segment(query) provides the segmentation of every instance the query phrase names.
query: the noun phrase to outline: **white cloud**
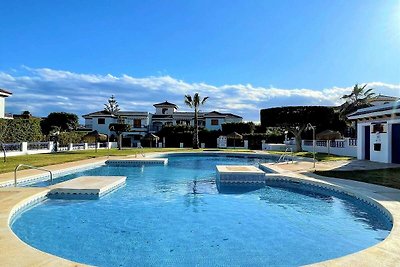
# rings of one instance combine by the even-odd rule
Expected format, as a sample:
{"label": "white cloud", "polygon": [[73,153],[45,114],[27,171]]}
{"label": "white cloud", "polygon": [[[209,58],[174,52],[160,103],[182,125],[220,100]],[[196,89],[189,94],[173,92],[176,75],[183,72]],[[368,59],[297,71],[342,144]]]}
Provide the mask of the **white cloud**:
{"label": "white cloud", "polygon": [[[20,71],[0,72],[0,88],[8,89],[14,93],[7,101],[7,108],[9,112],[19,113],[24,110],[29,110],[36,115],[44,116],[53,111],[63,111],[74,112],[80,115],[102,109],[109,96],[114,94],[123,110],[154,111],[152,104],[167,100],[175,103],[183,110],[187,110],[183,103],[184,94],[191,94],[198,92],[203,96],[209,96],[210,98],[203,110],[216,110],[235,113],[243,116],[245,120],[259,121],[259,109],[287,105],[337,105],[341,103],[341,96],[351,91],[352,85],[345,87],[322,88],[318,90],[303,88],[254,87],[250,84],[241,84],[216,86],[204,83],[190,83],[167,76],[153,76],[141,78],[132,77],[126,74],[119,76],[110,75],[84,74],[46,68],[31,68],[24,66],[22,75]],[[381,82],[369,82],[368,84],[378,93],[399,96],[400,84],[389,84]]]}

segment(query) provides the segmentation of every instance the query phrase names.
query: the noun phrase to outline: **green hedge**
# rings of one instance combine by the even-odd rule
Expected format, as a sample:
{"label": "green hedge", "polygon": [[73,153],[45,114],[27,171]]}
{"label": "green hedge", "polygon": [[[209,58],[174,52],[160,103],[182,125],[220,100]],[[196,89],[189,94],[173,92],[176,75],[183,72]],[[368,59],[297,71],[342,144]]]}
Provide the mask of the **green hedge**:
{"label": "green hedge", "polygon": [[83,136],[87,133],[85,132],[62,132],[59,134],[59,138],[58,141],[60,146],[66,146],[71,143],[79,143],[83,142]]}
{"label": "green hedge", "polygon": [[[164,136],[165,138],[166,147],[179,147],[180,143],[184,143],[184,147],[191,147],[193,143],[193,127],[189,126],[166,126],[159,131],[156,135],[160,138],[159,142],[162,142]],[[217,148],[217,138],[223,133],[220,131],[209,131],[205,129],[201,129],[199,132],[199,143],[205,143],[206,148]],[[142,146],[149,146],[149,142],[142,139]]]}
{"label": "green hedge", "polygon": [[224,135],[227,135],[231,133],[236,132],[240,134],[250,134],[254,132],[255,130],[255,124],[252,122],[239,122],[237,123],[225,123],[221,125],[222,127],[222,131]]}
{"label": "green hedge", "polygon": [[40,119],[36,118],[32,118],[28,119],[0,119],[0,140],[6,143],[23,142],[34,142],[43,140],[44,137],[41,131],[40,123]]}

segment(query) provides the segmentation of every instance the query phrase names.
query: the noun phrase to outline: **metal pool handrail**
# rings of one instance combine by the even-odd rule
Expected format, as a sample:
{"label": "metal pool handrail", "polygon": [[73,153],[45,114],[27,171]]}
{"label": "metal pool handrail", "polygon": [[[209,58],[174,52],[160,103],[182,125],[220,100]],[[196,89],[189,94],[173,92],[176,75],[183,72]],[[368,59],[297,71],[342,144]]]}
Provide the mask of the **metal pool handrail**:
{"label": "metal pool handrail", "polygon": [[290,155],[289,154],[292,156],[291,160],[293,164],[293,149],[288,147],[289,148],[286,148],[284,152],[279,158],[277,161],[277,163],[282,162],[280,161],[285,161],[285,159],[288,163],[289,160],[286,160],[286,157]]}
{"label": "metal pool handrail", "polygon": [[17,184],[17,171],[18,171],[20,167],[26,167],[32,169],[40,170],[49,172],[50,174],[50,183],[54,182],[53,181],[53,175],[52,171],[49,170],[44,168],[38,167],[33,166],[24,164],[20,164],[15,168],[14,173],[14,185],[16,188]]}
{"label": "metal pool handrail", "polygon": [[[144,149],[140,144],[137,148],[141,150],[141,153],[142,157],[145,157]],[[137,157],[137,154],[134,155]]]}

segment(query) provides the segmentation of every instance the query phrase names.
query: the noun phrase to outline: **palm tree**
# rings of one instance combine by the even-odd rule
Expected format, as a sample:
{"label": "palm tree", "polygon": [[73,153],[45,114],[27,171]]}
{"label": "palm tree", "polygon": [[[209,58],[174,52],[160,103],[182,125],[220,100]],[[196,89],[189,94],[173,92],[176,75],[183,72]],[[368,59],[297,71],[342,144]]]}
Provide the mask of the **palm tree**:
{"label": "palm tree", "polygon": [[357,109],[369,106],[369,100],[376,94],[373,92],[373,88],[367,88],[368,84],[365,84],[361,86],[359,84],[355,84],[351,93],[347,95],[342,96],[342,99],[346,100],[346,101],[342,106],[340,110],[340,115],[344,118],[349,114],[357,110]]}
{"label": "palm tree", "polygon": [[185,95],[185,101],[184,99],[185,104],[191,108],[194,108],[194,124],[193,143],[193,148],[198,150],[199,146],[198,129],[198,113],[199,107],[200,105],[204,105],[206,101],[209,97],[204,97],[202,100],[198,93],[194,93],[193,99],[191,95]]}

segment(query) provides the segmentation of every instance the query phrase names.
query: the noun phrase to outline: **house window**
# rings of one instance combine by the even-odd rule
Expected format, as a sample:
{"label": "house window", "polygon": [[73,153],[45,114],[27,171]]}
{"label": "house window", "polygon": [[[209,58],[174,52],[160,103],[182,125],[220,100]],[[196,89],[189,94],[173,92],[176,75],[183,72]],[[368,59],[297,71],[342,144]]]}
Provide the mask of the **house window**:
{"label": "house window", "polygon": [[141,128],[141,120],[139,119],[134,119],[133,124],[134,128]]}
{"label": "house window", "polygon": [[372,127],[373,125],[372,130],[372,132],[375,133],[379,132],[380,133],[385,133],[384,129],[384,125],[382,124],[373,124]]}
{"label": "house window", "polygon": [[101,124],[105,124],[105,118],[98,118],[98,124],[100,125]]}
{"label": "house window", "polygon": [[219,125],[219,123],[218,119],[212,119],[211,121],[211,125]]}

